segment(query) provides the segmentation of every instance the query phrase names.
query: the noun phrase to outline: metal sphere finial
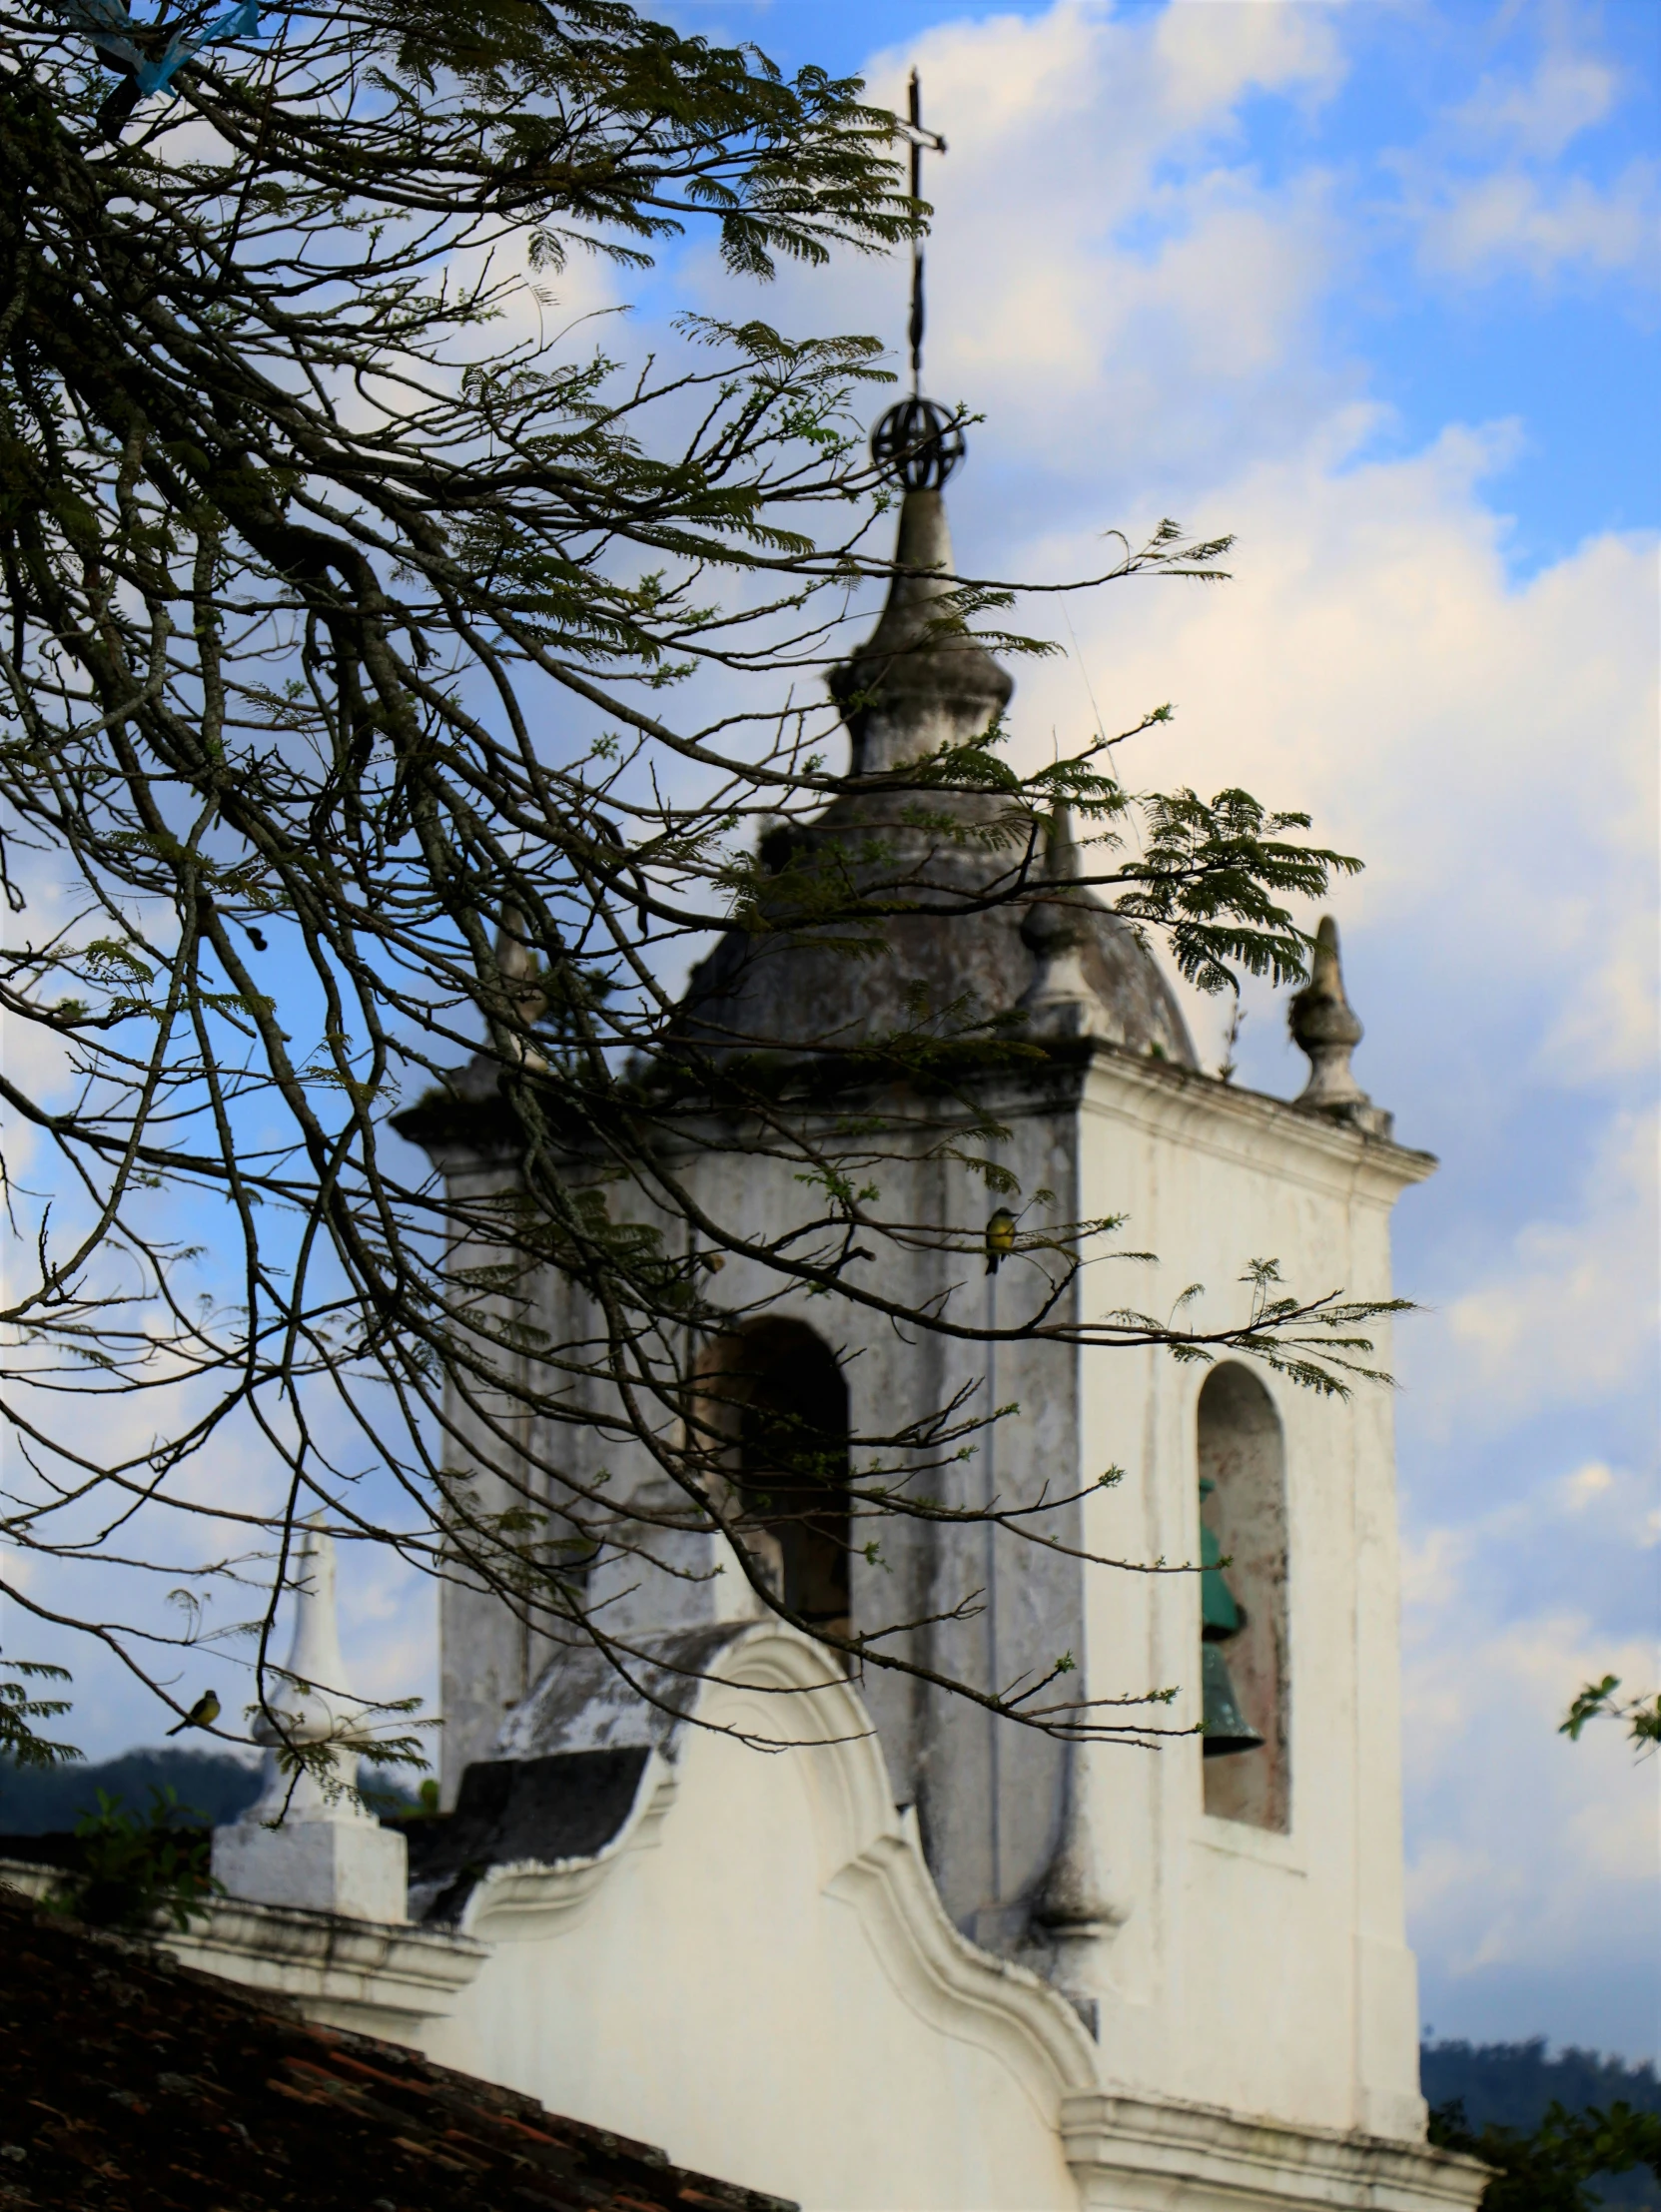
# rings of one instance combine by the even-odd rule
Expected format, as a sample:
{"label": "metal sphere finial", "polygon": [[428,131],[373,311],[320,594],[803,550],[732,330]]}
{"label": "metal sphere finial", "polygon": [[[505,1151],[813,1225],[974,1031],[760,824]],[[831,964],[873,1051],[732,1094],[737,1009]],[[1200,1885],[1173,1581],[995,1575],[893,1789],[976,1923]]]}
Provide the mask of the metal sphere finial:
{"label": "metal sphere finial", "polygon": [[967,443],[960,421],[937,403],[916,393],[892,406],[875,425],[870,442],[873,460],[886,477],[910,490],[941,488],[966,455]]}

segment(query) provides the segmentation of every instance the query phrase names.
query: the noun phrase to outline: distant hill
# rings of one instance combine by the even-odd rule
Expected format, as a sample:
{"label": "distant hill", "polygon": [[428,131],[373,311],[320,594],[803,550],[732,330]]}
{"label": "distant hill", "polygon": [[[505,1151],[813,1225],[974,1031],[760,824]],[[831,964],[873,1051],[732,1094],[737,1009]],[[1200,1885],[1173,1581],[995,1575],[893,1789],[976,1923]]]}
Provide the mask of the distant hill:
{"label": "distant hill", "polygon": [[[0,1760],[0,1835],[27,1836],[72,1831],[80,1814],[96,1810],[99,1790],[140,1812],[149,1810],[151,1788],[172,1786],[183,1809],[190,1809],[202,1825],[217,1826],[235,1822],[261,1793],[261,1767],[228,1754],[168,1747],[135,1750],[101,1763],[74,1762],[59,1768],[23,1770]],[[415,1809],[412,1798],[372,1770],[360,1774],[360,1786],[380,1811],[401,1812]]]}
{"label": "distant hill", "polygon": [[181,1802],[211,1826],[234,1822],[258,1797],[261,1787],[260,1767],[228,1754],[170,1747],[135,1750],[101,1763],[74,1762],[57,1768],[20,1770],[8,1762],[0,1762],[0,1834],[33,1835],[72,1830],[80,1813],[96,1810],[99,1790],[139,1811],[149,1809],[151,1788],[171,1786]]}
{"label": "distant hill", "polygon": [[[1661,2113],[1661,2082],[1650,2060],[1634,2066],[1596,2052],[1568,2046],[1549,2058],[1544,2036],[1512,2043],[1474,2044],[1460,2040],[1444,2040],[1420,2046],[1421,2090],[1432,2108],[1459,2100],[1473,2129],[1491,2123],[1526,2133],[1535,2129],[1553,2100],[1573,2112],[1623,2101],[1638,2110]],[[1599,2180],[1595,2189],[1604,2203],[1625,2212],[1661,2212],[1661,2190],[1652,2174],[1640,2170]]]}

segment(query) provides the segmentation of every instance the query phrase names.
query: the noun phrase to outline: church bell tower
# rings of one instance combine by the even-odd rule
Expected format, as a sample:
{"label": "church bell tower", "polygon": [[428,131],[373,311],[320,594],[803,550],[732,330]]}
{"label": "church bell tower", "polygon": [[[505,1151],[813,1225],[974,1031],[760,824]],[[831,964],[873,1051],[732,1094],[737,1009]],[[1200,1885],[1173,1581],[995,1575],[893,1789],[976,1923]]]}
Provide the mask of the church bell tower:
{"label": "church bell tower", "polygon": [[[927,1235],[881,1259],[896,1301],[966,1317],[976,1336],[902,1332],[854,1300],[804,1297],[748,1260],[721,1275],[732,1309],[766,1314],[746,1335],[734,1430],[735,1482],[795,1505],[756,1531],[797,1616],[868,1635],[915,1670],[854,1669],[897,1805],[911,1809],[943,1910],[963,1940],[1059,1992],[1089,2030],[1104,2091],[1130,2112],[1153,2100],[1406,2142],[1421,2140],[1415,1975],[1403,1923],[1394,1458],[1388,1395],[1364,1383],[1347,1400],[1319,1397],[1245,1359],[1183,1365],[1159,1350],[1009,1334],[1035,1301],[1042,1224],[1125,1216],[1139,1271],[1105,1258],[1074,1276],[1057,1319],[1106,1330],[1119,1307],[1163,1311],[1194,1282],[1234,1320],[1247,1261],[1272,1254],[1289,1285],[1388,1298],[1390,1209],[1435,1163],[1398,1143],[1349,1066],[1358,1038],[1330,922],[1290,1020],[1312,1076],[1296,1101],[1259,1096],[1201,1070],[1175,995],[1136,932],[1088,889],[1066,816],[1055,821],[1038,894],[989,900],[1008,855],[978,834],[1003,802],[957,790],[919,813],[906,773],[945,748],[974,744],[1011,703],[1012,679],[956,619],[944,485],[964,453],[960,427],[917,388],[879,426],[874,449],[900,496],[893,576],[877,627],[829,680],[852,747],[850,784],[777,859],[883,852],[918,887],[875,961],[855,961],[810,931],[730,932],[692,975],[679,1019],[702,1053],[794,1055],[823,1079],[801,1113],[876,1109],[915,1136],[884,1163],[884,1210],[935,1227],[983,1218],[994,1200],[942,1128],[943,1104],[873,1070],[870,1044],[909,1024],[941,1039],[1016,1033],[1039,1051],[960,1073],[1023,1206],[1021,1246],[967,1280],[963,1252]],[[577,1741],[592,1657],[529,1638],[490,1597],[453,1580],[442,1596],[445,1798],[472,1762],[545,1756]],[[956,1502],[1007,1518],[886,1523],[872,1551],[789,1458],[791,1424],[814,1431],[817,1469],[954,1401],[1006,1412],[941,1474]],[[595,1560],[589,1593],[611,1629],[695,1672],[761,1615],[717,1534],[687,1528],[650,1564]],[[778,1147],[712,1124],[676,1167],[707,1212],[763,1240],[803,1208],[799,1179]],[[1038,1681],[1098,1719],[1124,1700],[1122,1740],[1067,1740],[994,1715],[943,1684],[1001,1693]],[[508,1186],[514,1166],[451,1118],[425,1140],[457,1191]],[[662,1504],[662,1477],[643,1451],[611,1440],[602,1452],[618,1504]],[[581,1299],[551,1273],[538,1288],[541,1323],[556,1343],[582,1337]],[[603,1444],[577,1427],[563,1448],[595,1464]],[[912,346],[921,349],[920,262]]]}

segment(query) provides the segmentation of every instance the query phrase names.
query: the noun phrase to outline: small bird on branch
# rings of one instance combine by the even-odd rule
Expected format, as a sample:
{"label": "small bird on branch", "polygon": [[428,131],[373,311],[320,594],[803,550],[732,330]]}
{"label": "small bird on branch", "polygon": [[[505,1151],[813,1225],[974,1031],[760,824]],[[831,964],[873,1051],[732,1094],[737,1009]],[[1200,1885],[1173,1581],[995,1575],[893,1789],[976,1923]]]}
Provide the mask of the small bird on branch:
{"label": "small bird on branch", "polygon": [[1009,1255],[1015,1248],[1017,1225],[1016,1216],[1006,1207],[999,1206],[990,1217],[985,1232],[985,1246],[987,1257],[986,1273],[990,1276],[996,1273],[1003,1258]]}
{"label": "small bird on branch", "polygon": [[199,1698],[184,1718],[177,1725],[166,1732],[169,1737],[177,1735],[186,1729],[195,1727],[210,1728],[220,1715],[222,1708],[216,1693],[211,1688]]}

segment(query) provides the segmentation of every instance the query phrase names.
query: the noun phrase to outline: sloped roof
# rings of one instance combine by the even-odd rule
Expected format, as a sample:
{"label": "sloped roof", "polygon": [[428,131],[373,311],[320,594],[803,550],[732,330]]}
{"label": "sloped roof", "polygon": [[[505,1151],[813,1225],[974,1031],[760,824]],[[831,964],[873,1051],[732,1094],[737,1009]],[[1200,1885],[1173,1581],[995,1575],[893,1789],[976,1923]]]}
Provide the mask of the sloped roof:
{"label": "sloped roof", "polygon": [[779,2199],[670,2166],[663,2153],[589,2125],[548,2114],[535,2100],[430,2063],[408,2048],[305,2022],[291,2005],[179,1965],[165,1954],[34,1908],[14,1891],[0,1890],[0,1941],[8,1966],[0,1988],[0,2212],[71,2206],[85,2212],[273,2212],[292,2205],[313,2212],[796,2212]]}
{"label": "sloped roof", "polygon": [[[848,937],[785,929],[757,937],[732,929],[692,972],[681,1018],[684,1032],[715,1053],[811,1053],[826,1057],[867,1051],[874,1040],[965,1042],[996,1034],[990,1026],[1012,1015],[1035,976],[1035,962],[1020,933],[1030,902],[982,906],[992,869],[973,849],[931,848],[915,869],[929,890],[918,911],[887,918],[878,955],[861,957]],[[1073,904],[1083,974],[1106,1010],[1112,1042],[1187,1070],[1199,1062],[1175,995],[1129,924],[1083,892]],[[824,843],[870,827],[837,800],[807,835]]]}
{"label": "sloped roof", "polygon": [[474,1886],[490,1867],[528,1861],[545,1864],[594,1855],[616,1837],[632,1810],[650,1753],[642,1748],[584,1750],[546,1758],[471,1763],[464,1770],[455,1810],[448,1815],[404,1817],[384,1824],[405,1835],[409,1850],[411,1919],[441,1925],[458,1921]]}

